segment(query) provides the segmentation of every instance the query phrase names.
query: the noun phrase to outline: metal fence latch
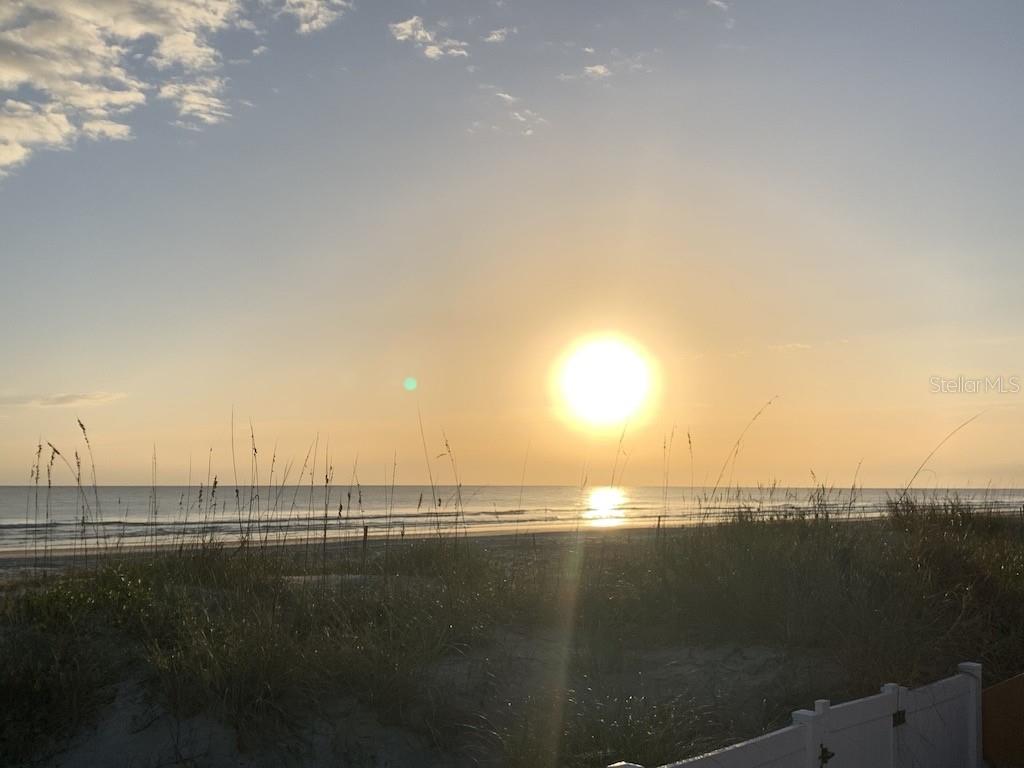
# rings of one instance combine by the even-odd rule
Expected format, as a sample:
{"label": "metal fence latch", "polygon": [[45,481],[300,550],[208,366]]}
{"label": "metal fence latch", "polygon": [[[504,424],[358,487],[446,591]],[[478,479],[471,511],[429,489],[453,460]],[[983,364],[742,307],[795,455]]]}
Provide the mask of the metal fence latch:
{"label": "metal fence latch", "polygon": [[906,710],[900,709],[893,712],[892,717],[892,724],[894,728],[906,724]]}
{"label": "metal fence latch", "polygon": [[830,750],[822,743],[820,746],[820,750],[818,758],[820,766],[825,766],[836,754]]}

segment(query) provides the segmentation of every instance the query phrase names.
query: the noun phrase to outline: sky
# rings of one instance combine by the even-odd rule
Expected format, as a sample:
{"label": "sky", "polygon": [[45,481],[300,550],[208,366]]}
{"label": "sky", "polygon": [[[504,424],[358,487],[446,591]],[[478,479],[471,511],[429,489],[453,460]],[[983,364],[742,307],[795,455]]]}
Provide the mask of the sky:
{"label": "sky", "polygon": [[[618,466],[623,484],[661,484],[670,434],[669,482],[712,485],[744,432],[726,479],[734,483],[902,486],[944,436],[977,413],[983,414],[943,446],[916,481],[922,486],[1023,486],[1024,276],[1023,4],[1016,2],[756,0],[489,0],[13,0],[0,10],[0,484],[26,484],[38,441],[83,450],[77,418],[89,428],[100,483],[150,483],[154,452],[161,484],[231,471],[231,434],[244,467],[252,428],[264,462],[273,451],[300,464],[314,439],[342,477],[357,460],[363,483],[381,482],[396,464],[398,483],[452,480],[446,440],[463,483],[596,484]],[[656,386],[644,413],[617,430],[590,430],[562,418],[551,387],[551,368],[577,339],[605,331],[630,339],[652,363]]]}

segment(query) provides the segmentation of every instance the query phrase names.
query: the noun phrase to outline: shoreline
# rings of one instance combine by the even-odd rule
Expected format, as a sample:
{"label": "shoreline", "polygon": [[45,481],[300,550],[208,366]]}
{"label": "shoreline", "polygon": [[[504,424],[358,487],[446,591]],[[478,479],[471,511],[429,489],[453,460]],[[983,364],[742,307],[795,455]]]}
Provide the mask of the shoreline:
{"label": "shoreline", "polygon": [[[772,524],[827,523],[878,525],[889,519],[890,512],[881,506],[869,509],[823,512],[805,508],[754,510],[721,509],[714,515],[666,518],[660,515],[627,518],[600,518],[528,523],[519,526],[497,523],[460,527],[433,528],[420,526],[404,530],[394,524],[390,528],[367,526],[349,532],[308,535],[283,534],[263,540],[255,536],[245,542],[238,536],[213,539],[189,537],[177,541],[120,543],[111,545],[52,545],[43,552],[26,551],[24,547],[0,549],[0,586],[39,576],[62,574],[92,567],[101,561],[110,562],[122,560],[131,562],[212,548],[233,554],[247,549],[271,557],[293,557],[308,550],[315,558],[338,559],[344,554],[365,549],[370,553],[406,543],[463,539],[483,548],[512,549],[528,536],[536,546],[540,542],[560,548],[577,543],[629,542],[635,534],[647,538],[676,534],[705,527],[718,527],[748,523]],[[964,507],[973,514],[1009,519],[1019,517],[1024,521],[1024,508],[1014,504],[1005,506],[981,505]]]}
{"label": "shoreline", "polygon": [[[22,549],[0,549],[0,572],[15,569],[61,570],[81,560],[128,558],[136,559],[148,556],[163,555],[205,547],[215,547],[238,551],[246,548],[280,556],[292,554],[308,547],[322,553],[324,548],[323,538],[311,537],[307,540],[269,541],[243,544],[240,539],[198,540],[154,544],[148,543],[101,547],[89,546],[86,552],[73,546],[51,547],[45,556],[47,564],[38,564],[39,557]],[[372,550],[409,541],[466,539],[478,544],[513,545],[519,537],[542,537],[547,540],[590,538],[596,539],[625,533],[658,531],[657,525],[646,521],[611,526],[589,525],[583,526],[569,521],[542,528],[510,529],[506,526],[481,526],[470,531],[447,529],[440,532],[421,529],[406,532],[404,536],[370,528],[366,537],[367,548]],[[329,536],[326,543],[327,553],[332,554],[362,546],[363,537],[359,535]],[[678,530],[699,526],[700,520],[688,525],[671,527]]]}
{"label": "shoreline", "polygon": [[[618,521],[613,525],[576,521],[560,521],[549,525],[514,528],[499,524],[477,526],[468,530],[416,528],[401,535],[381,529],[369,529],[365,538],[366,549],[372,553],[386,547],[433,539],[447,541],[462,539],[484,547],[512,548],[528,537],[537,542],[564,544],[627,540],[636,534],[646,538],[709,527],[727,526],[747,522],[731,515],[710,518],[672,519],[665,523],[657,517]],[[257,541],[252,538],[245,544],[238,537],[210,540],[194,539],[176,542],[124,544],[98,547],[91,545],[84,550],[73,546],[51,547],[45,554],[36,555],[23,549],[0,549],[0,581],[14,572],[33,573],[63,572],[101,560],[134,560],[211,548],[237,552],[247,549],[274,557],[292,556],[309,548],[318,557],[336,555],[363,548],[363,534],[340,535],[299,539]],[[872,525],[884,522],[888,515],[880,509],[876,514],[856,515],[843,514],[770,517],[770,513],[755,513],[748,521],[769,525],[773,523],[825,522],[852,525],[859,523]],[[1007,511],[996,513],[999,517],[1010,517],[1017,513]]]}

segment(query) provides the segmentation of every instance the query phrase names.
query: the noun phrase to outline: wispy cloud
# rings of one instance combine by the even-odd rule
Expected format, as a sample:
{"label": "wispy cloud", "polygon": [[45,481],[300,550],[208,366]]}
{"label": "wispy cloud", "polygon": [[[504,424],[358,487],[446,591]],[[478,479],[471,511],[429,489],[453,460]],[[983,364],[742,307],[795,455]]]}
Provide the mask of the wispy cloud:
{"label": "wispy cloud", "polygon": [[325,28],[351,6],[349,0],[146,0],[23,0],[0,3],[0,176],[29,159],[35,150],[68,148],[78,140],[124,140],[132,137],[128,116],[155,95],[176,105],[181,122],[191,127],[215,124],[230,113],[223,96],[226,80],[220,73],[224,63],[215,41],[226,30],[254,30],[265,15],[293,17],[302,35]]}
{"label": "wispy cloud", "polygon": [[536,128],[547,123],[547,120],[533,110],[527,109],[521,109],[510,112],[510,116],[512,120],[519,124],[521,133],[526,136],[530,136],[534,134]]}
{"label": "wispy cloud", "polygon": [[501,130],[498,125],[485,123],[484,121],[478,120],[474,120],[466,129],[466,133],[470,135],[476,135],[486,130],[497,133]]}
{"label": "wispy cloud", "polygon": [[160,87],[157,97],[176,103],[181,119],[178,124],[188,128],[197,128],[200,124],[207,125],[217,124],[227,118],[230,113],[221,97],[227,81],[221,77],[209,76],[190,80],[184,80],[168,83]]}
{"label": "wispy cloud", "polygon": [[769,349],[776,352],[780,352],[784,353],[804,351],[812,349],[812,345],[804,343],[794,342],[775,345],[769,345]]}
{"label": "wispy cloud", "polygon": [[730,3],[726,0],[706,0],[707,6],[716,9],[724,15],[726,28],[731,29],[735,26],[735,18],[732,11]]}
{"label": "wispy cloud", "polygon": [[425,57],[432,60],[438,60],[445,57],[468,57],[468,44],[451,38],[439,36],[438,31],[427,27],[420,16],[414,16],[404,21],[389,24],[389,29],[394,39],[401,42],[411,42],[419,48]]}
{"label": "wispy cloud", "polygon": [[656,49],[649,51],[643,51],[633,54],[627,54],[616,48],[611,50],[612,62],[611,67],[613,71],[635,73],[649,73],[653,71],[651,60],[661,54],[661,49]]}
{"label": "wispy cloud", "polygon": [[65,393],[50,395],[31,395],[27,396],[15,395],[0,396],[0,406],[70,407],[77,407],[91,405],[97,405],[123,399],[127,394],[119,392],[87,392],[85,393]]}
{"label": "wispy cloud", "polygon": [[[496,99],[500,101],[510,109],[507,114],[507,118],[511,120],[516,132],[526,136],[533,135],[536,129],[541,126],[547,124],[547,120],[534,110],[527,108],[522,103],[522,98],[509,93],[492,84],[482,84],[478,86],[483,90],[490,91]],[[477,134],[486,125],[481,121],[475,121],[466,131],[471,134]],[[489,127],[492,132],[506,132],[498,125],[491,123]],[[518,105],[513,109],[513,105]]]}
{"label": "wispy cloud", "polygon": [[514,27],[510,28],[506,27],[493,30],[482,38],[484,42],[491,43],[500,43],[505,42],[510,34],[515,34],[518,30]]}
{"label": "wispy cloud", "polygon": [[[583,66],[581,70],[574,73],[565,73],[558,75],[558,79],[566,82],[583,79],[599,81],[608,79],[615,75],[626,74],[647,73],[654,72],[651,61],[661,53],[660,49],[629,54],[625,53],[617,48],[612,48],[609,54],[605,54],[606,63],[597,63]],[[591,56],[596,53],[595,48],[587,47],[582,50]]]}
{"label": "wispy cloud", "polygon": [[579,73],[563,73],[558,75],[558,79],[566,82],[580,79],[601,80],[611,77],[612,73],[611,69],[605,64],[585,65]]}
{"label": "wispy cloud", "polygon": [[483,90],[491,91],[495,97],[507,104],[512,104],[520,102],[520,98],[502,90],[493,84],[481,84],[479,87]]}
{"label": "wispy cloud", "polygon": [[344,13],[352,7],[352,2],[348,0],[286,0],[280,13],[293,16],[298,22],[298,33],[307,34],[325,29]]}

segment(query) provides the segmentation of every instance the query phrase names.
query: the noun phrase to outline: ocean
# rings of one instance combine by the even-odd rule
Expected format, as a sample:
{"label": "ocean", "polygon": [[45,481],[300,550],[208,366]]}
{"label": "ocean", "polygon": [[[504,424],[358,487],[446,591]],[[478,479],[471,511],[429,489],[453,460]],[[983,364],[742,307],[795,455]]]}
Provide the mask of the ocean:
{"label": "ocean", "polygon": [[[68,487],[0,486],[0,550],[29,551],[42,545],[56,547],[85,544],[124,545],[200,540],[237,540],[244,537],[271,540],[352,536],[385,534],[398,537],[436,531],[478,533],[526,532],[581,527],[666,526],[727,519],[742,511],[767,518],[803,515],[865,517],[884,514],[888,500],[899,498],[903,490],[893,488],[824,490],[804,487],[744,487],[723,489],[676,487],[470,486],[304,486],[265,487],[135,486]],[[911,492],[915,500],[957,499],[974,508],[1004,513],[1024,510],[1024,489],[944,489]]]}

